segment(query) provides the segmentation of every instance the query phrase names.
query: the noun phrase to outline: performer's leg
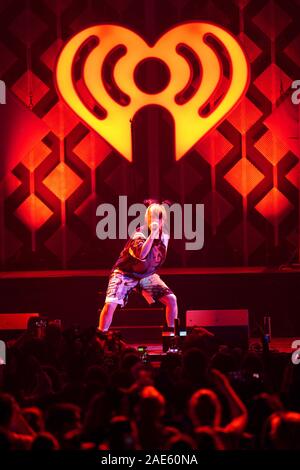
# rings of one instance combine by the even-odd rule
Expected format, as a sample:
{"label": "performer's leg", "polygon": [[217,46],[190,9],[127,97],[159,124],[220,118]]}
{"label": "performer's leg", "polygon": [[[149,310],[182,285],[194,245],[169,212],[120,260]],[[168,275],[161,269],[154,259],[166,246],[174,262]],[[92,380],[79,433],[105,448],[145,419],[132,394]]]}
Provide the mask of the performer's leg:
{"label": "performer's leg", "polygon": [[165,305],[166,307],[166,320],[168,327],[174,327],[175,321],[175,320],[178,316],[178,311],[177,300],[176,295],[172,293],[159,298],[159,301]]}
{"label": "performer's leg", "polygon": [[103,332],[108,331],[112,321],[113,315],[118,304],[119,305],[123,306],[126,304],[127,298],[131,290],[137,285],[138,281],[127,276],[121,272],[113,271],[109,278],[104,307],[102,309],[99,320],[99,330]]}
{"label": "performer's leg", "polygon": [[99,327],[98,327],[100,331],[104,332],[108,331],[112,321],[113,315],[118,304],[119,303],[105,303],[100,314],[99,321]]}
{"label": "performer's leg", "polygon": [[140,283],[140,287],[142,290],[143,295],[150,304],[157,300],[162,303],[166,306],[166,320],[168,327],[174,327],[175,322],[175,318],[177,318],[178,314],[177,300],[175,295],[172,291],[160,277],[157,273],[155,273],[145,278],[141,279]]}

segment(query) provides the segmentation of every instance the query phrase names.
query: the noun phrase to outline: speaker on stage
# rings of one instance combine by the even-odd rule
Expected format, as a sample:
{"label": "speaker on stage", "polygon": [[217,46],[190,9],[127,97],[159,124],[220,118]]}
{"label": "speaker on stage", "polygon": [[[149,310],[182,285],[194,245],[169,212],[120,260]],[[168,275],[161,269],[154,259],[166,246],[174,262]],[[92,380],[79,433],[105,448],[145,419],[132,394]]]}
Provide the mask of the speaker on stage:
{"label": "speaker on stage", "polygon": [[153,307],[146,307],[142,308],[119,308],[115,311],[112,323],[111,330],[120,332],[125,341],[130,344],[143,344],[148,343],[157,344],[161,342],[162,331],[165,320],[164,308],[160,307],[159,308]]}
{"label": "speaker on stage", "polygon": [[193,328],[200,327],[204,328],[215,335],[216,340],[221,344],[225,344],[234,347],[240,347],[244,349],[248,349],[249,341],[249,332],[248,309],[225,309],[223,310],[190,310],[186,311],[186,325],[187,331],[191,332]]}
{"label": "speaker on stage", "polygon": [[8,340],[14,338],[27,329],[29,320],[33,319],[37,319],[40,317],[39,313],[0,313],[0,340]]}

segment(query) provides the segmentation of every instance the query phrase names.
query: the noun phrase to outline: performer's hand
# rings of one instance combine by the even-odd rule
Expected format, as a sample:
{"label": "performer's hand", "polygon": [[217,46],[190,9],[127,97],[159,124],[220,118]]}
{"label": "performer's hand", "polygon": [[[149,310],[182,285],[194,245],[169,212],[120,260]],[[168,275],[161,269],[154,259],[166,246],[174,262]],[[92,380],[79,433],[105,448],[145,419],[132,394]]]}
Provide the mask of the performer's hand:
{"label": "performer's hand", "polygon": [[154,239],[159,237],[159,224],[156,222],[152,222],[149,227],[150,227],[151,233],[151,238],[153,238]]}

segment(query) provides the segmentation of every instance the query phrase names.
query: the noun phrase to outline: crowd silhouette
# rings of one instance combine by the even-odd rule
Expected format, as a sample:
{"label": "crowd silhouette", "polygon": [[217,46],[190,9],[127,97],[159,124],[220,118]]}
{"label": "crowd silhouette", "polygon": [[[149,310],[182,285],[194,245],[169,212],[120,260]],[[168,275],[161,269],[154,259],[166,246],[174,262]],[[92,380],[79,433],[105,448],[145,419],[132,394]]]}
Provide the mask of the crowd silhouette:
{"label": "crowd silhouette", "polygon": [[62,330],[59,325],[49,322],[43,337],[38,337],[30,327],[24,334],[8,343],[7,364],[1,366],[0,419],[0,450],[92,450],[169,450],[181,452],[192,450],[300,449],[300,366],[293,365],[288,355],[272,354],[261,351],[248,351],[217,344],[204,330],[192,332],[183,342],[182,352],[165,354],[160,364],[151,364],[136,350],[125,345],[117,336],[100,339],[92,327],[81,332],[74,328]]}

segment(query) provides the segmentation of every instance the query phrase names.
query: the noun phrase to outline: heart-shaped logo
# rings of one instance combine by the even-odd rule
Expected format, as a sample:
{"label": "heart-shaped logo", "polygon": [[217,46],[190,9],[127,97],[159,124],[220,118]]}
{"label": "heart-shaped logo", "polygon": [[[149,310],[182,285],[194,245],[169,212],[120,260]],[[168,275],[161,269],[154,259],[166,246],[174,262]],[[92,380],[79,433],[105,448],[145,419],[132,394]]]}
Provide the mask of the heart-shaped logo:
{"label": "heart-shaped logo", "polygon": [[[87,28],[73,36],[64,46],[59,56],[56,69],[56,81],[59,92],[64,100],[83,121],[101,136],[128,160],[132,161],[131,122],[136,112],[142,107],[148,105],[159,105],[166,108],[174,118],[176,159],[178,160],[194,145],[213,128],[219,124],[237,104],[246,92],[249,81],[249,67],[247,59],[241,47],[233,35],[220,27],[206,22],[193,22],[177,26],[168,31],[153,45],[149,45],[138,35],[127,28],[115,25],[100,25]],[[137,71],[145,61],[158,61],[167,69],[169,78],[161,90],[145,91],[137,81]]]}

